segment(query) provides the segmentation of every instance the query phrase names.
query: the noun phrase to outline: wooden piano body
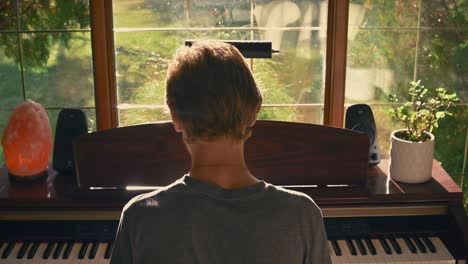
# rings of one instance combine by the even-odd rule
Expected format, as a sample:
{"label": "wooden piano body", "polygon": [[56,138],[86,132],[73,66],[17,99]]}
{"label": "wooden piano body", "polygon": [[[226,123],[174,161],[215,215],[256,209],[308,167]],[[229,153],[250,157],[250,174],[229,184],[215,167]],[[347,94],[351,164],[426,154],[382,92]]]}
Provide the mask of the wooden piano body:
{"label": "wooden piano body", "polygon": [[[311,196],[322,209],[334,263],[356,263],[405,262],[431,263],[437,259],[446,261],[441,263],[463,263],[468,260],[468,221],[462,207],[462,192],[440,165],[434,160],[431,181],[421,184],[406,184],[395,182],[387,176],[388,161],[384,161],[376,167],[367,168],[368,139],[366,135],[348,130],[307,124],[267,121],[258,121],[246,146],[246,160],[254,175],[272,183],[303,192]],[[62,263],[86,263],[73,261],[81,259],[91,263],[107,263],[122,207],[133,196],[169,183],[188,172],[190,161],[183,142],[170,123],[158,123],[101,131],[77,138],[74,143],[78,177],[74,175],[61,175],[50,169],[47,181],[30,184],[11,184],[6,167],[0,168],[0,263],[40,263],[58,261]],[[447,262],[440,254],[451,256],[454,262]],[[438,252],[433,252],[429,245],[432,240]],[[374,245],[377,252],[371,252]]]}

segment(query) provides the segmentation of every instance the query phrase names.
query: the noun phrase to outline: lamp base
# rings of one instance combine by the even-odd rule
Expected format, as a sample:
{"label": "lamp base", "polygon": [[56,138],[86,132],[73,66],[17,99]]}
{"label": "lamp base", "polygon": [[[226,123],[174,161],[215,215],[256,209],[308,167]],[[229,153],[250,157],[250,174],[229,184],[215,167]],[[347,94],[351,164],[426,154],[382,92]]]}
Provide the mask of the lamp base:
{"label": "lamp base", "polygon": [[15,175],[9,172],[8,173],[9,180],[12,182],[19,183],[30,183],[42,181],[42,180],[47,179],[48,175],[48,169],[47,169],[42,172],[37,174],[36,174],[28,176],[21,176]]}

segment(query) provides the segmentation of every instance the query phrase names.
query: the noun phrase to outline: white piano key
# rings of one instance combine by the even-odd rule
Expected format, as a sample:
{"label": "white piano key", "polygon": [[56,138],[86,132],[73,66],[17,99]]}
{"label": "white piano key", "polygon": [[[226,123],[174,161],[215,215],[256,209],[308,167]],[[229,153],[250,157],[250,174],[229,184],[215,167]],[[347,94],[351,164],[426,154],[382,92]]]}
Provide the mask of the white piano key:
{"label": "white piano key", "polygon": [[364,262],[365,263],[378,263],[378,260],[375,255],[372,255],[370,250],[365,242],[366,241],[361,240],[363,244],[365,249],[366,249],[367,255],[362,255],[361,258]]}
{"label": "white piano key", "polygon": [[94,243],[90,243],[89,249],[85,257],[87,260],[88,258],[88,264],[94,264],[99,262],[95,262],[99,259],[97,259],[98,255],[98,251],[97,250],[99,250],[99,244],[97,244],[97,247],[96,253],[93,259],[90,259],[89,257],[93,244]]}
{"label": "white piano key", "polygon": [[[392,251],[392,255],[391,256],[393,262],[394,260],[394,263],[408,264],[409,262],[406,257],[402,254],[398,254],[397,252],[393,246],[390,240],[391,239],[385,239],[387,242]],[[398,243],[401,249],[402,245],[399,243]]]}
{"label": "white piano key", "polygon": [[[340,240],[337,240],[337,242],[341,250],[342,255],[341,256],[337,256],[337,258],[340,264],[341,263],[350,263],[348,259],[348,257],[346,253],[347,252],[349,252],[349,250],[345,251],[345,248],[343,248],[342,244],[339,242]],[[341,240],[343,243],[344,241]],[[350,256],[350,253],[349,254]]]}
{"label": "white piano key", "polygon": [[434,245],[436,249],[436,253],[431,253],[438,262],[437,263],[451,264],[455,264],[456,262],[453,257],[443,243],[438,237],[429,237],[429,239]]}
{"label": "white piano key", "polygon": [[405,242],[402,238],[396,238],[396,239],[400,246],[402,251],[402,256],[403,254],[405,263],[409,263],[413,264],[415,260],[414,254],[412,253],[408,247]]}
{"label": "white piano key", "polygon": [[358,258],[357,255],[352,255],[345,240],[338,240],[338,243],[342,251],[343,256],[347,256],[346,257],[347,262],[344,263],[360,263]]}
{"label": "white piano key", "polygon": [[5,263],[12,264],[20,264],[21,262],[21,260],[19,259],[17,259],[17,255],[23,243],[21,242],[17,242],[19,243],[15,243],[15,245],[10,253],[10,255],[6,258],[7,262]]}
{"label": "white piano key", "polygon": [[[49,257],[46,262],[48,264],[61,264],[63,263],[63,259],[61,259],[61,254],[60,255],[57,259],[54,259],[54,255],[57,248],[59,244],[59,241],[56,241],[55,245]],[[62,245],[62,249],[60,253],[63,253],[63,249],[64,249]]]}
{"label": "white piano key", "polygon": [[89,264],[100,264],[104,263],[104,254],[107,244],[105,243],[99,243],[98,248],[96,253],[95,258],[89,261]]}
{"label": "white piano key", "polygon": [[103,263],[103,264],[107,264],[110,263],[110,257],[109,259],[105,259],[105,253],[107,249],[109,243],[103,243],[106,245],[105,248],[103,255],[104,262]]}
{"label": "white piano key", "polygon": [[331,241],[329,240],[328,242],[328,246],[330,251],[331,259],[333,264],[342,264],[342,262],[340,260],[337,256],[334,249]]}
{"label": "white piano key", "polygon": [[46,264],[46,260],[42,258],[44,252],[46,248],[48,243],[41,243],[36,253],[33,258],[32,260],[31,258],[31,263],[36,264]]}
{"label": "white piano key", "polygon": [[397,254],[391,245],[389,240],[388,239],[384,239],[387,243],[391,251],[391,254],[386,254],[386,253],[380,241],[379,240],[379,245],[381,246],[384,251],[385,256],[388,260],[389,258],[390,263],[396,263],[394,264],[400,263],[399,260],[399,256],[398,258]]}
{"label": "white piano key", "polygon": [[411,239],[415,245],[418,253],[416,255],[416,263],[419,264],[430,263],[434,263],[432,262],[433,260],[431,254],[428,248],[426,246],[426,253],[422,253],[414,239]]}
{"label": "white piano key", "polygon": [[[73,258],[72,259],[71,253],[75,243],[71,241],[69,241],[64,244],[63,249],[60,255],[59,259],[65,263],[71,263]],[[68,257],[65,259],[64,257],[65,253],[69,247],[70,246],[71,244],[71,246]]]}
{"label": "white piano key", "polygon": [[370,259],[363,255],[361,255],[358,247],[354,240],[351,240],[355,248],[357,255],[351,257],[354,259],[351,261],[355,261],[355,263],[371,263]]}
{"label": "white piano key", "polygon": [[78,264],[85,263],[86,259],[82,259],[82,260],[78,258],[79,254],[81,248],[83,243],[81,243],[75,242],[69,257],[70,261],[71,264]]}
{"label": "white piano key", "polygon": [[388,255],[387,255],[380,242],[378,239],[371,239],[372,242],[376,250],[377,254],[374,258],[378,259],[378,263],[391,263],[392,260],[390,256]]}

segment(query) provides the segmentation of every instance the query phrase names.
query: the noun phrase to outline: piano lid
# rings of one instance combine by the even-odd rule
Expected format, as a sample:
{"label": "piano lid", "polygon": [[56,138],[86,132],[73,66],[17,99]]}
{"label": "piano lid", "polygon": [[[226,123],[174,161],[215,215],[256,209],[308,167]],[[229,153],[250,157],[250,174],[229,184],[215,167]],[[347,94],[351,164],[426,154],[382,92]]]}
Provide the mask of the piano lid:
{"label": "piano lid", "polygon": [[[344,185],[365,186],[368,163],[369,139],[365,134],[345,129],[309,124],[272,121],[258,121],[253,129],[252,137],[246,141],[245,156],[248,167],[255,176],[273,184],[286,186],[291,185]],[[124,188],[129,185],[146,186],[164,186],[179,178],[190,170],[190,157],[182,140],[181,135],[175,132],[172,123],[167,122],[124,127],[95,132],[74,139],[74,153],[79,186],[86,189],[92,187],[111,187]]]}

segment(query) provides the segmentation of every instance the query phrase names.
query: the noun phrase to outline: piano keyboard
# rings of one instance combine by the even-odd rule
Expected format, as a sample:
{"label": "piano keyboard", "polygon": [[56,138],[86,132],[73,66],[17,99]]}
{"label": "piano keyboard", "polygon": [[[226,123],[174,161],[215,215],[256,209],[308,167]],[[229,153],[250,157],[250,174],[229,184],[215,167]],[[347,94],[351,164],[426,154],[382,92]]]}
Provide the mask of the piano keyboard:
{"label": "piano keyboard", "polygon": [[65,242],[61,241],[55,242],[26,242],[0,242],[0,263],[17,264],[27,263],[42,264],[60,263],[61,264],[71,263],[76,264],[104,264],[109,263],[112,249],[112,243],[82,242]]}
{"label": "piano keyboard", "polygon": [[[423,236],[421,237],[414,236],[410,237],[403,237],[369,238],[338,240],[328,240],[333,264],[342,263],[446,263],[455,263],[455,261],[442,242],[438,237],[431,237]],[[0,244],[0,263],[17,264],[23,263],[46,264],[54,263],[93,264],[104,264],[109,263],[112,249],[112,243],[83,242],[62,242],[64,241],[40,243],[42,242],[27,242],[5,242]]]}
{"label": "piano keyboard", "polygon": [[415,236],[409,237],[389,237],[357,239],[333,240],[328,241],[333,264],[340,263],[431,263],[455,263],[456,262],[443,243],[438,237]]}
{"label": "piano keyboard", "polygon": [[[349,218],[341,217],[323,219],[326,227],[330,252],[333,263],[444,263],[465,263],[466,250],[457,247],[456,234],[444,231],[450,224],[449,217],[436,215],[432,216],[370,217]],[[78,264],[101,264],[109,263],[113,243],[107,243],[114,240],[119,221],[109,221],[0,221],[0,264],[7,263],[38,263],[42,264],[55,263],[65,264],[69,263]]]}

